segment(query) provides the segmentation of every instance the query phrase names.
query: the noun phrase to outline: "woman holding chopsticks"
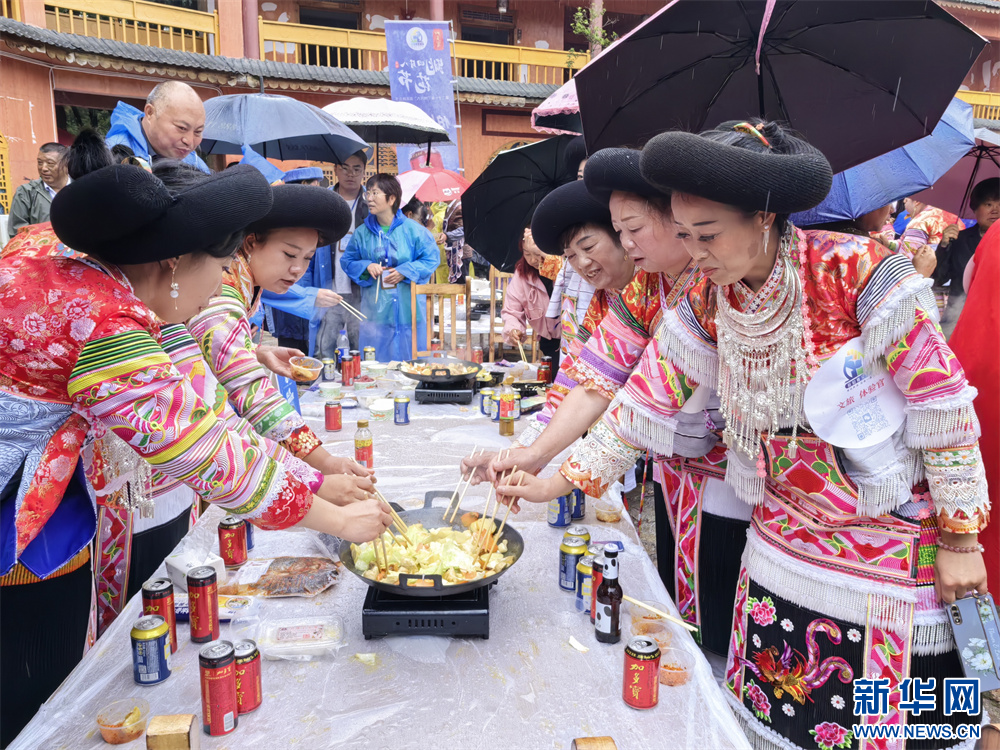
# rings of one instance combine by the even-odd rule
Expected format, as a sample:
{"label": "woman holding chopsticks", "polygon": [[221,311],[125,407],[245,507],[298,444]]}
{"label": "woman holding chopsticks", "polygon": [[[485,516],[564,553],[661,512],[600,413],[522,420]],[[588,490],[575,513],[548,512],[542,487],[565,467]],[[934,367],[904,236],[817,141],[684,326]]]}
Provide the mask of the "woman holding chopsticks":
{"label": "woman holding chopsticks", "polygon": [[370,491],[370,472],[351,459],[330,455],[299,413],[270,382],[268,370],[290,377],[289,359],[302,353],[285,347],[255,347],[251,338],[250,319],[260,303],[262,290],[286,293],[304,273],[317,247],[337,241],[351,225],[350,211],[345,201],[334,193],[318,187],[298,185],[274,186],[271,212],[250,226],[246,237],[224,277],[220,294],[189,321],[187,325],[237,413],[249,422],[260,435],[280,443],[294,455],[326,475],[337,475],[345,497],[356,496],[357,490]]}
{"label": "woman holding chopsticks", "polygon": [[[370,214],[355,232],[340,261],[342,269],[361,287],[361,311],[366,318],[359,325],[359,346],[374,346],[377,361],[410,360],[412,352],[411,311],[411,284],[428,284],[440,261],[440,253],[430,233],[417,222],[406,219],[399,209],[403,189],[397,179],[389,174],[378,174],[369,179],[366,195]],[[418,347],[426,349],[426,324],[423,306],[417,304]]]}

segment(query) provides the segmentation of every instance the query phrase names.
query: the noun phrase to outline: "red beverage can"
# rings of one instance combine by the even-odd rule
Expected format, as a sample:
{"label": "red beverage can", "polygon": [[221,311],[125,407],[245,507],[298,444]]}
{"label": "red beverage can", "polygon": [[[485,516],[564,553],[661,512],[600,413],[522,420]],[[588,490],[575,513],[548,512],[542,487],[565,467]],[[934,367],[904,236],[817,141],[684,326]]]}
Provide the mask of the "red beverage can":
{"label": "red beverage can", "polygon": [[218,639],[220,635],[217,576],[215,569],[209,566],[202,566],[190,570],[187,575],[190,617],[190,640],[196,643],[206,643]]}
{"label": "red beverage can", "polygon": [[162,616],[169,626],[171,654],[176,654],[178,649],[175,607],[173,585],[169,578],[150,579],[142,585],[142,592],[143,615],[153,614]]}
{"label": "red beverage can", "polygon": [[626,704],[635,709],[648,709],[657,705],[658,699],[660,650],[656,641],[646,636],[636,636],[631,639],[625,649],[623,684],[623,698]]}
{"label": "red beverage can", "polygon": [[324,415],[325,417],[325,429],[328,431],[341,431],[343,427],[343,412],[341,403],[338,401],[328,401],[325,405]]}
{"label": "red beverage can", "polygon": [[203,731],[210,736],[224,736],[234,731],[238,723],[235,653],[233,644],[229,641],[217,640],[200,649],[199,658],[203,720]]}
{"label": "red beverage can", "polygon": [[248,549],[246,523],[243,519],[233,515],[228,515],[220,522],[218,529],[220,554],[226,567],[237,567],[247,562],[248,558]]}
{"label": "red beverage can", "polygon": [[594,558],[592,570],[592,581],[591,600],[590,617],[592,624],[595,623],[596,603],[596,593],[603,579],[603,572],[605,559],[602,552]]}
{"label": "red beverage can", "polygon": [[261,656],[255,642],[249,639],[235,642],[235,667],[238,714],[250,713],[260,707],[262,702]]}
{"label": "red beverage can", "polygon": [[345,387],[352,386],[355,378],[355,371],[354,358],[350,355],[343,357],[341,370],[342,384]]}

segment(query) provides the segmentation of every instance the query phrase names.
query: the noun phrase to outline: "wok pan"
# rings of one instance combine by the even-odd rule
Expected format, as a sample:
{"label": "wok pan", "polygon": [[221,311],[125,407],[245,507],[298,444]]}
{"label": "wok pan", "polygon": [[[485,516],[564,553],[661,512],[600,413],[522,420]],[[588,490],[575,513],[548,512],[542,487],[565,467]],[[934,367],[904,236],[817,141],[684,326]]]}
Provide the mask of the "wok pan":
{"label": "wok pan", "polygon": [[[444,584],[440,575],[412,576],[405,574],[400,575],[400,583],[395,585],[366,578],[355,568],[351,543],[345,540],[341,541],[339,549],[339,556],[345,568],[354,574],[369,586],[398,595],[427,598],[467,592],[493,583],[513,566],[523,554],[524,544],[521,534],[509,525],[505,525],[500,541],[506,540],[508,545],[507,554],[514,558],[511,564],[499,572],[485,578],[454,585]],[[449,526],[447,522],[442,520],[443,507],[432,507],[432,500],[439,497],[448,500],[452,495],[451,491],[434,490],[426,493],[423,508],[414,510],[402,510],[398,513],[406,524],[421,523],[426,530]],[[459,520],[462,510],[455,515],[456,521],[449,527],[461,531],[466,530]],[[434,586],[420,585],[409,585],[413,581],[434,581]]]}
{"label": "wok pan", "polygon": [[[423,382],[448,383],[467,380],[476,376],[482,368],[480,364],[451,357],[424,357],[402,363],[399,371],[407,377]],[[441,369],[433,371],[430,375],[416,374],[402,368],[406,365],[426,365],[429,364],[441,364]],[[447,364],[461,364],[469,368],[469,372],[459,375],[451,375],[447,368]]]}

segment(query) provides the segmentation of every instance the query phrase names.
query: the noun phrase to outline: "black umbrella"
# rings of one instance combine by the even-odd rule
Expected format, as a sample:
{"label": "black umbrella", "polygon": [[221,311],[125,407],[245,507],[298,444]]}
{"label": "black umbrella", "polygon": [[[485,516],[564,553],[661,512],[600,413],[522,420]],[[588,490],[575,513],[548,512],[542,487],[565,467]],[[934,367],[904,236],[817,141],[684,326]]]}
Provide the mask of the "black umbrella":
{"label": "black umbrella", "polygon": [[577,164],[567,165],[565,155],[566,147],[574,140],[573,136],[561,135],[500,153],[462,195],[462,204],[466,242],[502,272],[511,272],[521,256],[519,244],[524,229],[529,225],[536,206],[554,188],[577,178]]}
{"label": "black umbrella", "polygon": [[836,173],[930,134],[986,41],[928,0],[856,0],[674,0],[601,54],[577,75],[577,90],[588,152],[611,146],[640,146],[652,136],[669,128],[699,132],[725,121],[759,117],[788,123],[827,156]]}
{"label": "black umbrella", "polygon": [[334,163],[341,163],[359,150],[370,151],[370,146],[348,127],[333,116],[314,105],[281,95],[259,94],[240,94],[217,97],[205,102],[206,122],[200,150],[206,154],[242,154],[241,145],[248,144],[259,154],[279,160],[310,160]]}

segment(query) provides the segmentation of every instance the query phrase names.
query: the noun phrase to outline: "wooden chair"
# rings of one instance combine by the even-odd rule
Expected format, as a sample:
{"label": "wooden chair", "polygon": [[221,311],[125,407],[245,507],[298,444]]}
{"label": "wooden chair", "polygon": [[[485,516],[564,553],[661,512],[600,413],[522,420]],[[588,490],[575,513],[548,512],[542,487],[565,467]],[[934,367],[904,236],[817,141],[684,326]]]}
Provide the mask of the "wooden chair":
{"label": "wooden chair", "polygon": [[[441,347],[453,351],[458,349],[457,340],[458,321],[457,316],[458,295],[465,295],[465,352],[460,357],[467,360],[471,359],[471,280],[467,280],[465,284],[416,284],[411,286],[411,352],[414,359],[423,356],[433,356],[433,350],[419,350],[418,339],[417,314],[418,295],[425,295],[427,342],[428,348],[433,337],[445,341],[445,305],[450,306],[451,313],[450,336],[450,347]],[[439,312],[435,318],[435,309]]]}
{"label": "wooden chair", "polygon": [[[505,351],[510,351],[512,355],[519,355],[519,349],[515,346],[506,345],[504,342],[502,321],[497,325],[497,316],[502,307],[502,300],[514,274],[497,271],[492,265],[490,271],[490,319],[488,343],[489,352],[488,359],[491,363],[495,361],[498,344],[501,358],[505,357]],[[538,360],[537,337],[533,330],[531,336],[525,340],[523,345],[532,362]]]}

